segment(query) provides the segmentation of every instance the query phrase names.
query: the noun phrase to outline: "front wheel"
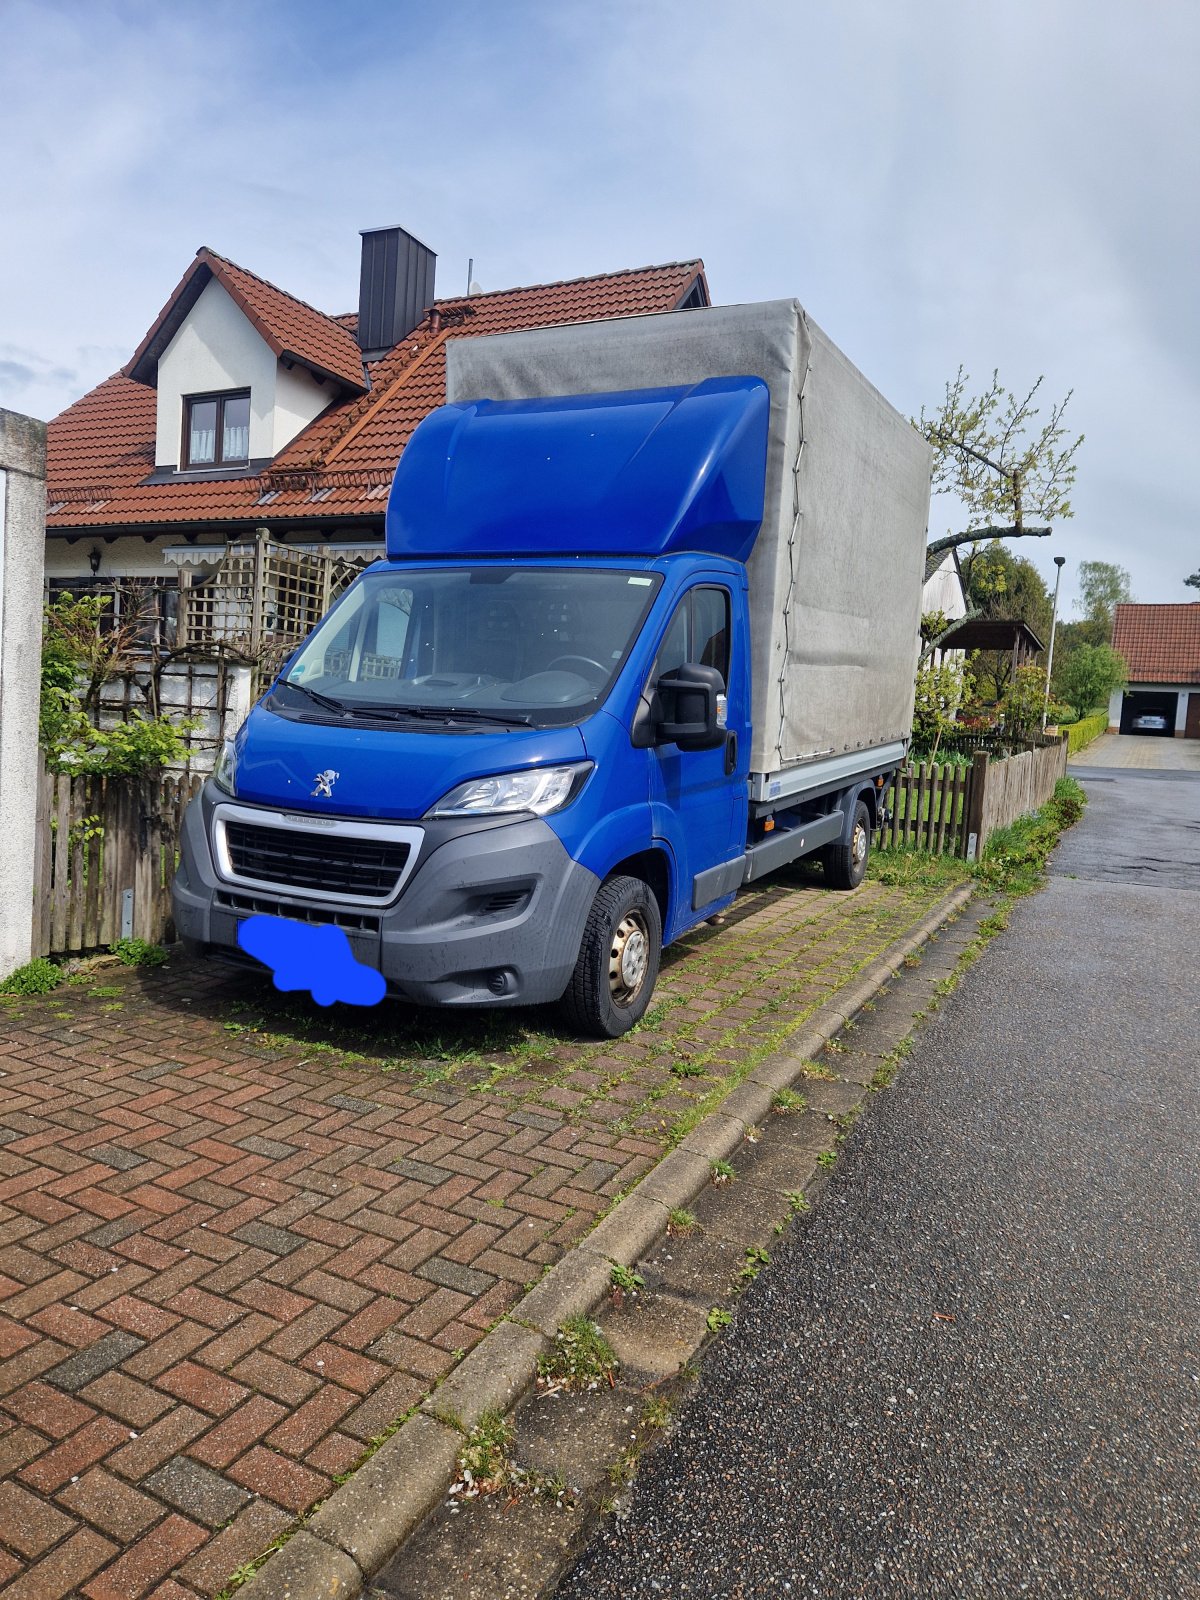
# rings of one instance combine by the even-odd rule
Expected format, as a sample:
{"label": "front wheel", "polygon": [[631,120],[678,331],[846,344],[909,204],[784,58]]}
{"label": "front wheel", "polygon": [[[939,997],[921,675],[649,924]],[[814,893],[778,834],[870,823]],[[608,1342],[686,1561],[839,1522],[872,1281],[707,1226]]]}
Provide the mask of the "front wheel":
{"label": "front wheel", "polygon": [[856,805],[849,841],[826,846],[823,858],[825,877],[831,887],[843,890],[855,890],[862,882],[866,873],[869,851],[871,827],[870,813],[866,803],[860,800]]}
{"label": "front wheel", "polygon": [[607,880],[598,891],[587,920],[576,965],[561,1002],[568,1021],[577,1031],[601,1038],[617,1038],[632,1028],[646,1012],[658,976],[662,939],[661,919],[657,902],[648,885],[633,877],[619,876]]}

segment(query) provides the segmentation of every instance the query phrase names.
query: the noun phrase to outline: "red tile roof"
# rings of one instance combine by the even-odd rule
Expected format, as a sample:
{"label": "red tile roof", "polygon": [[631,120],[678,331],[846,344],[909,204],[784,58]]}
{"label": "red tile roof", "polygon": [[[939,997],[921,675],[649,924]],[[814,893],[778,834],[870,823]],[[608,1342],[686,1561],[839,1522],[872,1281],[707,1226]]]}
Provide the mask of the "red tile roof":
{"label": "red tile roof", "polygon": [[179,303],[194,304],[200,267],[220,278],[278,354],[304,342],[311,360],[334,360],[333,336],[348,342],[357,362],[356,314],[328,317],[204,249],[126,368],[85,395],[50,424],[48,443],[48,528],[53,531],[250,522],[382,520],[382,493],[414,428],[445,396],[445,343],[456,338],[676,309],[699,282],[707,304],[703,264],[695,260],[436,302],[424,321],[400,344],[369,366],[370,391],[337,400],[298,436],[261,475],[208,482],[191,479],[146,484],[154,468],[157,394],[147,379],[180,320]]}
{"label": "red tile roof", "polygon": [[1150,683],[1200,685],[1200,602],[1170,604],[1119,604],[1115,611],[1113,645],[1126,661],[1131,684]]}

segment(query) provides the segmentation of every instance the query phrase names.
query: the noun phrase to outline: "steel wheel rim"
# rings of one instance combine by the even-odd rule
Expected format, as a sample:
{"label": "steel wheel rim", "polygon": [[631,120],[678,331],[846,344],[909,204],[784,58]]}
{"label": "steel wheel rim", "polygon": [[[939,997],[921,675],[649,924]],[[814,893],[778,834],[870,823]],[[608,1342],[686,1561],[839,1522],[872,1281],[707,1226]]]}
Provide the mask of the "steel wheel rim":
{"label": "steel wheel rim", "polygon": [[852,841],[852,853],[854,862],[856,866],[860,865],[865,862],[867,854],[867,832],[861,823],[857,823],[854,829]]}
{"label": "steel wheel rim", "polygon": [[629,912],[622,918],[615,931],[610,949],[608,968],[610,995],[616,1005],[628,1007],[636,1000],[644,985],[649,965],[650,941],[648,925],[642,912],[635,910]]}

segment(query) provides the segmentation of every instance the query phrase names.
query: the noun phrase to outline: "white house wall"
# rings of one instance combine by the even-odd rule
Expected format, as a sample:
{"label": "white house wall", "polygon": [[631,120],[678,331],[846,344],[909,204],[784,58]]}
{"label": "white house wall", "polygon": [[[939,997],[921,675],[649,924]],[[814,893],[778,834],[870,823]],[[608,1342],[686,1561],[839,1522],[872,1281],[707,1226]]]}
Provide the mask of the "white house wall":
{"label": "white house wall", "polygon": [[185,396],[250,389],[250,428],[249,455],[252,460],[272,459],[335,399],[336,385],[316,380],[306,369],[281,362],[218,281],[210,280],[159,360],[155,466],[178,468],[181,459]]}
{"label": "white house wall", "polygon": [[85,535],[72,544],[57,536],[46,539],[45,572],[47,579],[91,578],[90,553],[96,547],[102,553],[97,575],[104,580],[118,577],[157,579],[174,576],[175,569],[167,565],[164,558],[165,547],[182,543],[179,533],[146,542],[140,536],[120,537],[110,543],[103,539]]}
{"label": "white house wall", "polygon": [[158,361],[158,386],[156,467],[179,466],[183,431],[183,400],[185,396],[249,388],[251,397],[249,454],[252,459],[273,456],[277,357],[215,278],[207,285]]}
{"label": "white house wall", "polygon": [[922,610],[924,614],[941,612],[951,621],[964,617],[967,609],[964,599],[962,583],[951,552],[947,552],[943,562],[924,584],[922,595]]}
{"label": "white house wall", "polygon": [[273,445],[270,454],[277,455],[332,402],[335,387],[329,382],[321,383],[307,369],[278,362],[277,366],[273,420]]}

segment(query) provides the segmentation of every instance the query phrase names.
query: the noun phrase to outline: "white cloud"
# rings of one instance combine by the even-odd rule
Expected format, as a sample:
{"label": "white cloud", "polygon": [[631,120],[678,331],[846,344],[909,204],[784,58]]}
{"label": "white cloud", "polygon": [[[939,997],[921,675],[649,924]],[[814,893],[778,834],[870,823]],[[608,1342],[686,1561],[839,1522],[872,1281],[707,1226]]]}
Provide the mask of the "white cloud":
{"label": "white cloud", "polygon": [[442,292],[465,286],[467,256],[488,288],[703,253],[718,300],[794,294],[902,410],[934,403],[960,360],[982,380],[995,365],[1014,389],[1045,371],[1050,396],[1076,388],[1070,416],[1084,433],[1075,521],[1026,551],[1049,573],[1053,551],[1078,559],[1122,559],[1143,599],[1188,599],[1178,580],[1198,562],[1189,448],[1199,417],[1195,183],[1199,139],[1192,77],[1200,15],[1180,0],[1125,11],[1077,0],[989,8],[866,0],[837,7],[769,0],[593,0],[587,7],[548,0],[296,3],[210,0],[202,10],[120,0],[8,0],[0,65],[0,178],[0,402],[48,415],[126,359],[199,244],[205,242],[331,311],[355,304],[359,227],[400,221],[439,251]]}

